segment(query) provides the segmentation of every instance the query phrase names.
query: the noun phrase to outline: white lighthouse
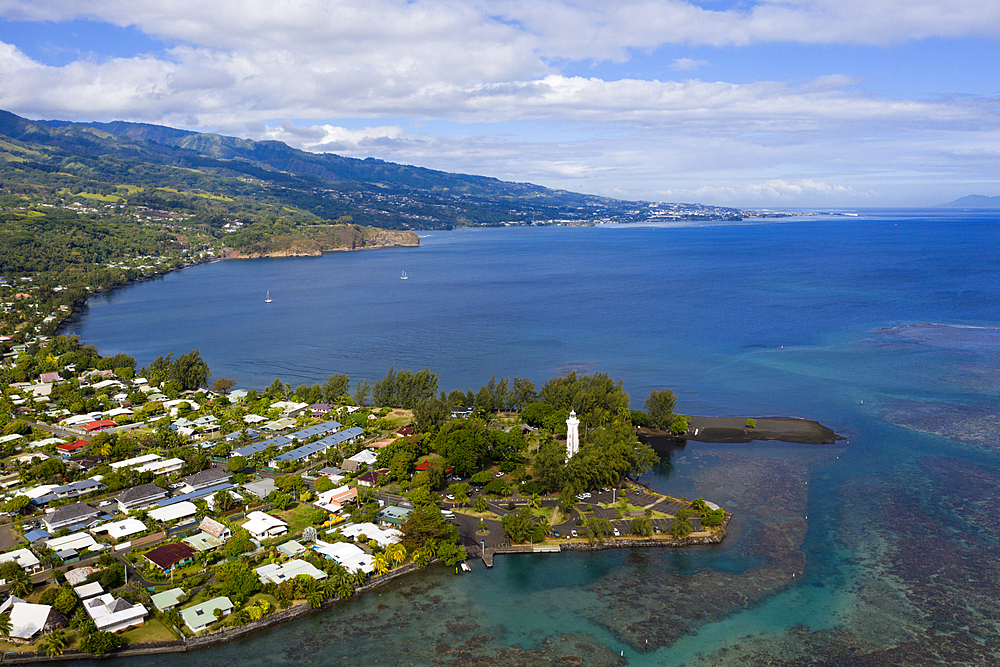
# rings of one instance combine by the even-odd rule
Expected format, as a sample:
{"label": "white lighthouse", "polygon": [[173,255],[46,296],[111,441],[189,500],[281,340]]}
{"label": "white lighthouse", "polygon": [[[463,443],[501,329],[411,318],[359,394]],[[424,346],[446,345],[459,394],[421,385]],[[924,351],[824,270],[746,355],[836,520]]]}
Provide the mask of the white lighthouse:
{"label": "white lighthouse", "polygon": [[571,411],[570,415],[566,422],[567,426],[566,456],[567,461],[579,452],[579,437],[578,428],[580,421],[576,417],[575,411]]}

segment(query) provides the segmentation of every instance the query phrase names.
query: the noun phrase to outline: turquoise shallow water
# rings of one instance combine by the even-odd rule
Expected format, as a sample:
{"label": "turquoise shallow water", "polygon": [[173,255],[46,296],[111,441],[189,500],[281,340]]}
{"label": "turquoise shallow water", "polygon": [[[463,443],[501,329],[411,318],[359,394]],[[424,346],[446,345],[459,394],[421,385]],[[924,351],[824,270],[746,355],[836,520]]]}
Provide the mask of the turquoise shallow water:
{"label": "turquoise shallow water", "polygon": [[[441,569],[421,573],[308,620],[208,653],[130,661],[160,664],[214,662],[353,664],[543,664],[576,655],[585,663],[662,665],[797,664],[996,664],[1000,646],[995,600],[1000,593],[997,444],[1000,440],[1000,334],[997,218],[991,214],[951,214],[934,211],[873,211],[858,219],[834,218],[700,228],[546,228],[435,232],[419,248],[328,255],[324,258],[227,262],[193,268],[100,297],[71,329],[106,353],[127,351],[144,363],[156,355],[199,348],[217,376],[236,377],[243,386],[320,381],[333,371],[376,380],[389,367],[440,370],[443,388],[476,388],[494,374],[544,379],[565,370],[603,371],[623,380],[637,405],[653,386],[677,390],[682,411],[695,414],[804,416],[818,419],[849,438],[839,446],[692,444],[667,456],[643,481],[661,491],[718,501],[736,514],[730,537],[721,546],[680,551],[640,550],[498,558],[495,568],[458,577]],[[276,300],[265,307],[264,290]]]}

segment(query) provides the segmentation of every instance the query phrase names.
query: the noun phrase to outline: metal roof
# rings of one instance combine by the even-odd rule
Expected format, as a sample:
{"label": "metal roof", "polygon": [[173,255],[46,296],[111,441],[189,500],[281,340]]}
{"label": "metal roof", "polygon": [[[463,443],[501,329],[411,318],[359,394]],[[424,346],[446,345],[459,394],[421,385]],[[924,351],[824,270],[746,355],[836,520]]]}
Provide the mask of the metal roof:
{"label": "metal roof", "polygon": [[364,433],[364,430],[360,427],[353,427],[339,432],[317,441],[297,448],[279,456],[275,457],[274,461],[301,460],[347,441]]}
{"label": "metal roof", "polygon": [[226,481],[225,483],[215,485],[210,487],[204,488],[185,494],[164,499],[157,503],[158,507],[167,507],[182,502],[196,499],[211,495],[220,490],[228,490],[235,487]]}

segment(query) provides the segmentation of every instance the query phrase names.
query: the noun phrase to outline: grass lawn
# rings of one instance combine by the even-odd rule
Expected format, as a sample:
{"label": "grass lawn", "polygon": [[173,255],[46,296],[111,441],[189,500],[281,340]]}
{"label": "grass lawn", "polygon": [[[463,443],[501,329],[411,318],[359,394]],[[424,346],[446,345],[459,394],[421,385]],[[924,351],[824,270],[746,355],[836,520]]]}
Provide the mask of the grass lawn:
{"label": "grass lawn", "polygon": [[491,511],[477,512],[472,508],[471,507],[452,510],[456,513],[459,513],[477,518],[484,518],[492,520],[500,520],[500,516]]}
{"label": "grass lawn", "polygon": [[546,524],[551,525],[553,516],[557,509],[553,507],[540,507],[542,508],[532,509],[532,515],[542,518]]}
{"label": "grass lawn", "polygon": [[[316,508],[304,503],[298,502],[294,508],[281,512],[272,512],[272,515],[281,519],[288,523],[288,533],[292,534],[299,533],[306,527],[312,524],[310,520],[310,515],[314,513]],[[285,536],[280,536],[283,542]]]}
{"label": "grass lawn", "polygon": [[141,643],[148,643],[166,641],[173,641],[177,639],[176,635],[166,627],[159,618],[149,617],[143,625],[131,628],[119,635],[130,644]]}

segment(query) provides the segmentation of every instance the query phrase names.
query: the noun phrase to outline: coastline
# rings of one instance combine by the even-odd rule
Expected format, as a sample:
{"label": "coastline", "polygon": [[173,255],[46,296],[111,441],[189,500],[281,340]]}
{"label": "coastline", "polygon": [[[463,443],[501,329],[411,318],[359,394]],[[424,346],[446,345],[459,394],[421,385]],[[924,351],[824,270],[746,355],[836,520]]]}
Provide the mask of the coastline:
{"label": "coastline", "polygon": [[681,435],[675,435],[669,432],[640,427],[638,431],[640,437],[649,440],[650,444],[681,445],[687,441],[710,443],[747,443],[755,441],[777,441],[794,444],[823,445],[835,444],[847,439],[815,420],[789,417],[764,417],[756,418],[756,428],[748,429],[746,425],[747,418],[738,417],[690,416],[688,431]]}
{"label": "coastline", "polygon": [[[138,644],[102,655],[96,655],[73,649],[68,649],[58,656],[50,656],[42,652],[0,653],[0,663],[17,664],[27,664],[74,660],[96,660],[168,653],[182,653],[207,649],[242,639],[277,626],[321,612],[344,600],[338,597],[325,600],[319,607],[311,608],[304,600],[286,609],[278,610],[257,621],[252,621],[241,627],[224,627],[214,633],[173,641]],[[374,579],[355,589],[354,596],[380,587],[401,577],[426,568],[411,563]],[[441,563],[436,559],[426,566],[427,568]]]}

